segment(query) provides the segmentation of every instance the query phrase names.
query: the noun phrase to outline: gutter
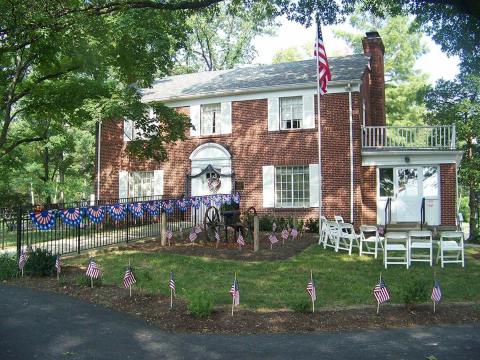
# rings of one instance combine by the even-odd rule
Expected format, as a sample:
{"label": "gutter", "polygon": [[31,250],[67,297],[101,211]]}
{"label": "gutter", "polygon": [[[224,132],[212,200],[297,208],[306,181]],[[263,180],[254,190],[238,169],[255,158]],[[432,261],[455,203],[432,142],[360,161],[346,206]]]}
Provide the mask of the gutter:
{"label": "gutter", "polygon": [[352,97],[352,93],[351,84],[349,83],[346,88],[348,90],[349,98],[349,127],[350,149],[350,220],[353,225],[354,219],[354,162],[353,155],[354,157],[353,144],[353,120]]}

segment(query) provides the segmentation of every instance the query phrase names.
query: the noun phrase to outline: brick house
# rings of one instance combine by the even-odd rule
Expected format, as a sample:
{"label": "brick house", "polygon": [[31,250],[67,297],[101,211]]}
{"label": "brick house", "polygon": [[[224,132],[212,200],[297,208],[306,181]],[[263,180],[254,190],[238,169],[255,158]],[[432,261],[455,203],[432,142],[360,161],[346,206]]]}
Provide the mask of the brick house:
{"label": "brick house", "polygon": [[[241,192],[241,209],[254,206],[260,214],[291,215],[302,218],[318,217],[319,196],[318,165],[318,128],[315,59],[281,64],[251,66],[230,70],[174,76],[156,80],[151,88],[142,90],[144,102],[160,101],[189,115],[194,126],[186,140],[168,147],[169,160],[163,163],[136,160],[125,152],[126,143],[137,135],[130,121],[103,121],[97,140],[97,153],[100,165],[97,169],[97,193],[100,199],[162,195],[166,197],[191,196],[211,194],[209,179],[220,176],[219,193]],[[426,222],[430,225],[455,226],[456,220],[457,183],[455,174],[462,154],[455,150],[455,129],[448,127],[385,127],[384,45],[377,32],[370,32],[363,40],[364,54],[329,59],[332,76],[327,93],[320,101],[322,134],[323,212],[328,219],[338,215],[355,224],[411,223],[420,221],[420,207],[424,204]],[[387,202],[392,216],[385,220]]]}

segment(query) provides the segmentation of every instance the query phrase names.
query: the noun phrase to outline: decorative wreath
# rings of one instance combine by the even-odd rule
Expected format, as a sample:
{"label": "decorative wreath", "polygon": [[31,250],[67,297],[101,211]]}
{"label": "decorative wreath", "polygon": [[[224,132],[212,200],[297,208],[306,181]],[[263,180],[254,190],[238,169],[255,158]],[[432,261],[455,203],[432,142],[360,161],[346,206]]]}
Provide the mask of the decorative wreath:
{"label": "decorative wreath", "polygon": [[219,189],[221,185],[221,181],[219,177],[215,175],[212,175],[208,180],[208,186],[211,191],[216,193]]}

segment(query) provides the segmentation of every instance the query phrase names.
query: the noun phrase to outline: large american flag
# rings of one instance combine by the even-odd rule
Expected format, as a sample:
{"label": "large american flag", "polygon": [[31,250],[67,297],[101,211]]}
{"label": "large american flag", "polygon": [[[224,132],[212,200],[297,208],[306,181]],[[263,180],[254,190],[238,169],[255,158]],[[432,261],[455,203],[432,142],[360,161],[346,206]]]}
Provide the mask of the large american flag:
{"label": "large american flag", "polygon": [[57,274],[60,274],[61,270],[61,263],[60,256],[57,256],[56,259],[55,263],[55,267]]}
{"label": "large american flag", "polygon": [[312,300],[312,301],[316,301],[316,290],[315,283],[313,279],[313,277],[308,283],[306,289],[310,296]]}
{"label": "large american flag", "polygon": [[240,294],[237,280],[235,278],[234,281],[231,287],[230,292],[231,295],[233,300],[233,305],[236,306],[240,304]]}
{"label": "large american flag", "polygon": [[86,276],[93,278],[98,278],[100,275],[101,271],[100,269],[93,259],[90,259],[87,269],[86,274]]}
{"label": "large american flag", "polygon": [[21,253],[19,259],[18,265],[19,265],[20,270],[23,270],[27,260],[27,255],[22,248]]}
{"label": "large american flag", "polygon": [[440,301],[442,296],[440,286],[438,281],[436,279],[432,290],[431,298],[433,302],[438,302]]}
{"label": "large american flag", "polygon": [[317,80],[319,84],[319,91],[321,95],[325,95],[327,92],[327,81],[331,81],[331,74],[326,53],[325,50],[322,33],[319,19],[317,16],[317,29],[316,40],[314,48],[314,54],[316,58],[316,62],[318,70],[317,73]]}
{"label": "large american flag", "polygon": [[174,276],[174,274],[171,270],[170,275],[169,288],[174,292],[172,293],[176,294],[176,288]]}
{"label": "large american flag", "polygon": [[127,288],[128,288],[135,283],[136,283],[136,280],[133,273],[131,266],[128,266],[124,276],[124,287]]}
{"label": "large american flag", "polygon": [[388,291],[384,282],[382,278],[381,277],[379,281],[373,290],[373,294],[378,303],[382,303],[389,300],[390,298]]}

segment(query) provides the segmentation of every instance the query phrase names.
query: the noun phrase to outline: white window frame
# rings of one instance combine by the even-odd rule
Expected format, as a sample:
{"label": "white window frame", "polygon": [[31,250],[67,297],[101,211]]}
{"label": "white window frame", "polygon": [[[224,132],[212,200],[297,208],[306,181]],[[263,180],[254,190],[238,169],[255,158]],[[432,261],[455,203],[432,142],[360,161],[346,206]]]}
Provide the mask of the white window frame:
{"label": "white window frame", "polygon": [[[154,196],[155,192],[155,180],[154,171],[137,171],[135,172],[129,172],[128,175],[128,189],[127,187],[128,198],[146,198]],[[140,185],[141,189],[139,193],[136,190],[134,181],[138,175],[140,178]],[[144,193],[145,189],[147,185],[147,174],[149,175],[149,179],[150,185],[149,183],[150,190],[148,194]]]}
{"label": "white window frame", "polygon": [[[301,95],[297,96],[279,97],[278,105],[279,107],[279,129],[282,131],[296,130],[304,128],[304,106],[303,97]],[[290,119],[284,119],[284,112],[282,106],[282,101],[292,101],[294,100],[300,100],[300,108],[299,112],[302,118],[298,119],[294,119],[293,116],[294,111],[293,110],[295,106],[291,105],[290,112]],[[291,123],[291,128],[284,126],[284,122],[288,122],[289,120]],[[295,121],[299,121],[299,127],[293,127]]]}
{"label": "white window frame", "polygon": [[[218,135],[222,134],[221,124],[222,120],[222,107],[220,102],[218,103],[204,104],[200,105],[200,136],[205,135]],[[218,110],[216,109],[212,111],[212,122],[210,131],[205,131],[204,129],[205,109],[211,108],[218,107]]]}
{"label": "white window frame", "polygon": [[[294,165],[292,166],[275,166],[274,171],[275,200],[274,204],[275,208],[310,208],[310,174],[309,165]],[[282,188],[284,183],[281,178],[279,183],[277,180],[277,175],[289,177],[286,183],[290,182],[291,189],[287,190],[290,192],[291,200],[289,203],[278,197],[282,197],[283,190]],[[303,186],[300,186],[300,189],[295,189],[294,175],[303,175],[302,182]],[[304,194],[301,198],[299,196],[295,197],[295,191]],[[286,170],[287,174],[279,174],[279,170]],[[296,173],[295,168],[303,168],[301,172],[298,169]],[[288,173],[289,168],[291,172]]]}

